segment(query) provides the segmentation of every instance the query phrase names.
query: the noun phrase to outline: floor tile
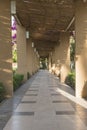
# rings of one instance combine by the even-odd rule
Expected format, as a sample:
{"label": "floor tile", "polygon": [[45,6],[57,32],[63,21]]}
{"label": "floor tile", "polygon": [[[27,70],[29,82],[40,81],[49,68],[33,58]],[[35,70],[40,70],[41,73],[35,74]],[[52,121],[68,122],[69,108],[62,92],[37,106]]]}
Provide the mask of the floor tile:
{"label": "floor tile", "polygon": [[76,114],[75,111],[56,111],[56,115],[75,115]]}
{"label": "floor tile", "polygon": [[75,111],[73,107],[72,107],[70,103],[58,103],[56,104],[52,104],[54,105],[54,109],[57,111]]}
{"label": "floor tile", "polygon": [[32,129],[32,125],[34,117],[32,116],[12,116],[12,117],[8,122],[4,129],[2,130],[31,130]]}
{"label": "floor tile", "polygon": [[21,101],[21,103],[29,104],[36,103],[36,101]]}
{"label": "floor tile", "polygon": [[34,114],[34,112],[14,112],[15,117],[16,115],[19,116],[19,115],[22,116],[33,116]]}
{"label": "floor tile", "polygon": [[35,96],[24,96],[22,99],[22,101],[37,101],[37,98],[39,97]]}
{"label": "floor tile", "polygon": [[[63,96],[60,91],[56,91],[56,90],[58,87],[63,90],[63,89],[66,90],[65,87],[66,87],[65,85],[63,86],[55,76],[51,74],[46,70],[42,70],[38,72],[31,85],[29,85],[29,87],[25,92],[19,103],[13,113],[12,117],[8,121],[6,125],[3,130],[87,130],[87,117],[86,119],[87,114],[87,110],[83,108],[79,105],[75,103],[74,103],[69,99],[65,97],[67,96]],[[68,87],[67,90],[68,92]],[[70,87],[69,90],[70,92]],[[28,84],[27,85],[28,87]]]}
{"label": "floor tile", "polygon": [[61,116],[60,114],[59,116],[55,116],[57,117],[56,120],[58,123],[60,127],[60,130],[86,130],[87,128],[80,118],[78,117],[80,116],[72,115],[63,115]]}
{"label": "floor tile", "polygon": [[36,109],[36,105],[34,104],[30,105],[32,104],[21,104],[23,103],[19,104],[19,105],[16,110],[16,112],[24,112],[35,111]]}

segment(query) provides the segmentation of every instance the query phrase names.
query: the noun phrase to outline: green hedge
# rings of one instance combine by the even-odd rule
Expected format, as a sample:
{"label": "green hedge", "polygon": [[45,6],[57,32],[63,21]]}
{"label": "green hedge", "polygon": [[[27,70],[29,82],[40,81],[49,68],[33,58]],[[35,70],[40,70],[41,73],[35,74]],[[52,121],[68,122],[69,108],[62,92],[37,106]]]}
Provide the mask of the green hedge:
{"label": "green hedge", "polygon": [[4,98],[5,100],[5,90],[4,86],[2,82],[0,82],[0,103]]}
{"label": "green hedge", "polygon": [[65,83],[74,89],[75,89],[75,72],[70,72],[72,73],[69,73],[65,80]]}
{"label": "green hedge", "polygon": [[24,75],[20,74],[14,74],[13,77],[13,81],[14,91],[21,86],[22,82],[23,84]]}
{"label": "green hedge", "polygon": [[31,76],[31,75],[28,71],[27,73],[27,78],[28,80]]}

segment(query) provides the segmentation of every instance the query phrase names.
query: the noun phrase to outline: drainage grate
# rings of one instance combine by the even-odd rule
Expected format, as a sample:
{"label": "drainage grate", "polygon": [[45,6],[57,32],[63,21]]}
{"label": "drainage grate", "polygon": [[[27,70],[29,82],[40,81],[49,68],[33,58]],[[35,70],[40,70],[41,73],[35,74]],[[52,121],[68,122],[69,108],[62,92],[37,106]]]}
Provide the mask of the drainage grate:
{"label": "drainage grate", "polygon": [[36,103],[36,101],[23,101],[20,103]]}
{"label": "drainage grate", "polygon": [[56,111],[56,115],[74,115],[76,113],[73,111]]}
{"label": "drainage grate", "polygon": [[24,96],[37,96],[37,94],[27,94]]}
{"label": "drainage grate", "polygon": [[14,112],[14,115],[20,116],[18,115],[23,116],[33,116],[34,114],[34,112]]}

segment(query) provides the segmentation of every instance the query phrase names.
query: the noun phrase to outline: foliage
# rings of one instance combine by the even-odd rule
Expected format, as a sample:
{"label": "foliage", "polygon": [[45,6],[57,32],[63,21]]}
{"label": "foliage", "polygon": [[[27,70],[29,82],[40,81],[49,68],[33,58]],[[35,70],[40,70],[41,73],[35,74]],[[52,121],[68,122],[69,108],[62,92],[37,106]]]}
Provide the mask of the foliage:
{"label": "foliage", "polygon": [[31,76],[31,75],[28,71],[27,73],[27,78],[28,80]]}
{"label": "foliage", "polygon": [[72,73],[69,73],[65,80],[65,83],[74,89],[75,89],[75,72],[70,72]]}
{"label": "foliage", "polygon": [[14,45],[16,42],[16,37],[17,33],[16,22],[15,18],[13,16],[11,17],[12,19],[12,28],[11,26],[12,34],[12,44]]}
{"label": "foliage", "polygon": [[13,62],[17,62],[17,50],[13,50],[12,52],[13,58]]}
{"label": "foliage", "polygon": [[75,43],[71,43],[70,50],[70,57],[71,61],[74,61],[75,51]]}
{"label": "foliage", "polygon": [[5,97],[5,90],[4,86],[2,82],[0,82],[0,103]]}
{"label": "foliage", "polygon": [[24,75],[20,74],[14,74],[13,77],[13,81],[14,91],[18,88],[19,88],[22,83],[23,83]]}
{"label": "foliage", "polygon": [[40,58],[40,68],[43,69],[47,69],[47,58]]}
{"label": "foliage", "polygon": [[71,70],[74,70],[75,68],[75,40],[73,36],[70,38],[70,56],[71,66]]}

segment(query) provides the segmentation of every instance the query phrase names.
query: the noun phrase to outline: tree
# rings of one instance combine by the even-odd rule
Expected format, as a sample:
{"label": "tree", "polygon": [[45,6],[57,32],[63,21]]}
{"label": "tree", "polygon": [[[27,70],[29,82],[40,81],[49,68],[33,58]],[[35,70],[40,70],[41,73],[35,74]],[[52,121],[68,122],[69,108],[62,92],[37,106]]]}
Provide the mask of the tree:
{"label": "tree", "polygon": [[75,69],[75,40],[73,36],[71,36],[70,41],[70,57],[71,65],[71,69]]}

